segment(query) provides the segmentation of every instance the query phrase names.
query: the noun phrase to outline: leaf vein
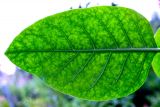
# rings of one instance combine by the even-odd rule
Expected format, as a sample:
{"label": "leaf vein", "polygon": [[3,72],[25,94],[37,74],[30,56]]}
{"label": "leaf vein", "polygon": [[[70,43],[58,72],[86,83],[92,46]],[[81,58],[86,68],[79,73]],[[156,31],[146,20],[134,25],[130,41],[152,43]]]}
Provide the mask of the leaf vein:
{"label": "leaf vein", "polygon": [[114,17],[118,20],[119,24],[120,25],[123,32],[129,43],[131,48],[133,47],[133,45],[129,37],[125,28],[124,29],[124,24],[122,22],[117,16],[113,14]]}
{"label": "leaf vein", "polygon": [[[99,17],[97,16],[97,12],[96,11],[97,11],[97,8],[96,11],[94,10],[95,16],[98,20],[105,31],[109,31],[107,32],[109,34],[110,39],[112,39],[112,41],[114,41],[115,45],[116,45],[116,47],[118,48],[119,46],[118,42],[116,40],[113,34],[112,34],[112,32],[110,32],[110,30],[108,29],[108,26],[105,25],[105,23],[103,21],[99,19]],[[102,18],[103,19],[103,18]],[[106,27],[105,26],[106,26]],[[108,29],[108,30],[107,30]]]}
{"label": "leaf vein", "polygon": [[75,81],[76,77],[82,72],[89,63],[89,61],[90,63],[93,58],[95,54],[94,53],[90,56],[89,57],[85,64],[77,71],[76,72],[73,77],[71,81],[73,81],[71,82]]}
{"label": "leaf vein", "polygon": [[112,54],[110,51],[108,58],[107,56],[106,62],[100,72],[98,76],[93,82],[88,90],[90,90],[95,87],[95,86],[98,82],[104,73],[108,64],[109,64]]}
{"label": "leaf vein", "polygon": [[120,75],[119,73],[118,77],[115,81],[116,84],[120,79],[123,73],[124,73],[124,69],[127,61],[130,55],[130,53],[128,53],[122,65],[122,67],[120,71]]}

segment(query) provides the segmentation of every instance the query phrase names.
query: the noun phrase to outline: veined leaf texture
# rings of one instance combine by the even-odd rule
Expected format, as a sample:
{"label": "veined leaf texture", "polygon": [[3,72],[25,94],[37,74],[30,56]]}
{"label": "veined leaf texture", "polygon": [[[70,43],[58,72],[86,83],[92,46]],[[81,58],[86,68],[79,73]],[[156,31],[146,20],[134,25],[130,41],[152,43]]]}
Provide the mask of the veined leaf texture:
{"label": "veined leaf texture", "polygon": [[154,38],[152,29],[148,21],[141,15],[133,10],[123,7],[101,6],[91,8],[70,10],[50,16],[40,20],[27,28],[18,35],[13,41],[8,49],[5,53],[11,61],[22,69],[41,78],[47,84],[54,89],[66,94],[72,95],[81,98],[91,100],[109,100],[126,96],[132,93],[141,87],[146,79],[150,69],[153,58],[156,53],[155,49],[157,48]]}

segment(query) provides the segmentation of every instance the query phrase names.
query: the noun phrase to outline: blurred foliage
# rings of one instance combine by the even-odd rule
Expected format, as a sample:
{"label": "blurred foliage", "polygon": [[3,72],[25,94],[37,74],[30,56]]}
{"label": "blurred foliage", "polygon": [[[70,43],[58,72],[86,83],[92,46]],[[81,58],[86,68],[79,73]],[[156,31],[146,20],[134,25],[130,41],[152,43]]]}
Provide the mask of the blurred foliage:
{"label": "blurred foliage", "polygon": [[158,15],[158,13],[154,13],[152,17],[152,20],[150,22],[152,26],[154,33],[156,33],[157,29],[160,28],[160,19]]}

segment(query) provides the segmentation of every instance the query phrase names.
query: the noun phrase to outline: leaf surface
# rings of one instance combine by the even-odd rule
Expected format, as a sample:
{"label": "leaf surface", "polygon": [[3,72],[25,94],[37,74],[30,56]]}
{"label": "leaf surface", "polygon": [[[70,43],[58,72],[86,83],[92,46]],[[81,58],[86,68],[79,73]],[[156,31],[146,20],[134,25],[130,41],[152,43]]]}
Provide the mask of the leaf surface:
{"label": "leaf surface", "polygon": [[47,17],[39,21],[27,28],[18,35],[11,44],[6,53],[6,54],[10,60],[22,69],[31,73],[39,77],[55,90],[78,97],[91,100],[107,100],[121,97],[126,96],[132,93],[142,86],[148,74],[151,64],[155,52],[145,51],[149,48],[157,48],[153,37],[153,33],[148,21],[142,16],[138,13],[130,9],[121,7],[114,7],[100,6],[84,9],[72,10],[50,16]]}
{"label": "leaf surface", "polygon": [[[157,53],[154,57],[153,61],[152,62],[152,66],[154,71],[159,78],[160,76],[160,53]],[[156,33],[155,36],[155,40],[157,44],[158,47],[160,47],[160,28],[159,28]]]}

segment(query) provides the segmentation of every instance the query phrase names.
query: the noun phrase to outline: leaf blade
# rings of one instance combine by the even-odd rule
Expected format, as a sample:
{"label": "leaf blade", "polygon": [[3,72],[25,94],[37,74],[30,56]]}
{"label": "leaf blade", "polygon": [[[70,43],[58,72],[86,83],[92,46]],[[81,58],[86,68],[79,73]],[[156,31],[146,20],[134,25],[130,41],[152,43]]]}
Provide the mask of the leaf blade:
{"label": "leaf blade", "polygon": [[[96,7],[85,9],[81,9],[73,10],[47,17],[39,21],[26,29],[18,36],[15,39],[10,46],[6,53],[10,60],[24,70],[36,75],[42,79],[50,86],[55,89],[64,93],[73,95],[81,98],[93,100],[107,100],[121,97],[126,96],[131,93],[138,89],[144,82],[146,78],[149,71],[151,61],[155,53],[149,49],[156,48],[155,41],[150,42],[150,40],[153,40],[153,33],[149,24],[147,20],[142,16],[136,12],[132,10],[126,8],[118,7],[108,7],[102,6],[100,7]],[[135,86],[131,86],[131,83],[134,83],[135,79],[139,82],[134,85]],[[137,27],[142,29],[136,30]],[[129,82],[125,81],[128,80]]]}

